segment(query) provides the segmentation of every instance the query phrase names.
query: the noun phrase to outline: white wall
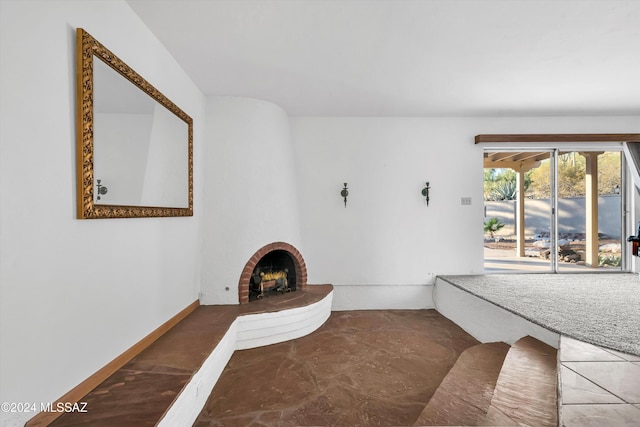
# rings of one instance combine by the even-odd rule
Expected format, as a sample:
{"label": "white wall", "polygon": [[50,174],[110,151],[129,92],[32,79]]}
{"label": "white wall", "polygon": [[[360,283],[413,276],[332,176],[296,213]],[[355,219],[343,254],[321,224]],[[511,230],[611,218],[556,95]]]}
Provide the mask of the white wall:
{"label": "white wall", "polygon": [[[296,164],[302,213],[302,227],[308,265],[313,267],[309,272],[309,283],[334,283],[334,305],[340,309],[367,308],[421,308],[434,306],[430,298],[416,298],[416,295],[430,295],[430,287],[419,291],[414,285],[432,285],[435,275],[455,272],[462,273],[482,273],[482,233],[476,233],[482,226],[482,148],[473,145],[473,126],[460,126],[464,121],[453,119],[386,118],[292,118],[292,134],[295,142]],[[428,207],[421,193],[427,180],[431,183],[430,202]],[[346,209],[340,192],[344,182],[348,182],[349,194]],[[460,197],[473,197],[472,206],[461,205]],[[480,179],[473,179],[474,171],[480,174]]]}
{"label": "white wall", "polygon": [[[301,213],[302,233],[310,283],[332,283],[334,287],[334,305],[342,309],[380,307],[380,297],[388,307],[409,308],[411,301],[404,301],[399,285],[432,285],[436,274],[481,274],[483,270],[483,146],[474,144],[474,135],[494,133],[599,133],[638,132],[640,121],[635,117],[516,117],[494,118],[487,117],[431,118],[331,118],[291,117]],[[420,193],[427,180],[431,186],[431,199],[428,208]],[[350,195],[345,209],[340,193],[344,181],[348,183]],[[389,286],[386,292],[377,287],[373,293],[361,285]],[[461,205],[461,197],[472,197],[472,205]],[[356,301],[357,292],[363,300]]]}
{"label": "white wall", "polygon": [[277,241],[284,241],[294,246],[306,257],[300,238],[300,225],[293,152],[291,144],[288,115],[279,107],[268,102],[247,98],[221,97],[208,97],[206,117],[206,145],[204,155],[205,168],[204,175],[204,209],[206,213],[203,232],[203,269],[201,303],[206,304],[238,304],[238,283],[242,270],[253,254],[267,244]]}
{"label": "white wall", "polygon": [[[124,1],[22,1],[0,1],[0,331],[0,402],[48,402],[58,398],[198,298],[200,274],[198,230],[201,213],[202,132],[204,97]],[[195,216],[187,218],[76,220],[75,155],[76,136],[75,27],[83,27],[171,99],[194,119],[195,181]],[[22,422],[35,414],[3,414],[3,425]]]}

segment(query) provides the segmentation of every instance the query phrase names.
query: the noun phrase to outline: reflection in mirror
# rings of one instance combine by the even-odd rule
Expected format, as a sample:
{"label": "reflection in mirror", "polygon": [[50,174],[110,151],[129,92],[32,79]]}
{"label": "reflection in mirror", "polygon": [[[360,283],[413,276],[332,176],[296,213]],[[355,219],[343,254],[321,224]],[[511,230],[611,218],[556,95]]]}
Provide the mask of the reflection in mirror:
{"label": "reflection in mirror", "polygon": [[94,176],[108,191],[98,199],[98,194],[94,195],[94,203],[139,206],[188,207],[188,148],[186,141],[188,137],[188,125],[121,76],[99,59],[94,57]]}
{"label": "reflection in mirror", "polygon": [[193,211],[192,202],[192,119],[82,29],[78,29],[78,75],[79,119],[79,218],[143,217],[148,216],[191,216]]}

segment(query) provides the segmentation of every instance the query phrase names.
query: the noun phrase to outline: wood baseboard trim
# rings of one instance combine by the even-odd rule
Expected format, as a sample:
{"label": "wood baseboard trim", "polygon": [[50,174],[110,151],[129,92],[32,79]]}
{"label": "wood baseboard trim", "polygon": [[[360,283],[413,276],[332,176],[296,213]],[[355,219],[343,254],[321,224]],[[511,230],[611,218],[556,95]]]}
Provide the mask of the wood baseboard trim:
{"label": "wood baseboard trim", "polygon": [[[75,403],[80,401],[85,396],[119,369],[149,346],[178,323],[199,307],[199,300],[196,300],[131,347],[57,400],[53,405],[55,407],[58,402],[65,403]],[[25,424],[25,427],[36,427],[47,426],[62,414],[61,412],[39,412]]]}

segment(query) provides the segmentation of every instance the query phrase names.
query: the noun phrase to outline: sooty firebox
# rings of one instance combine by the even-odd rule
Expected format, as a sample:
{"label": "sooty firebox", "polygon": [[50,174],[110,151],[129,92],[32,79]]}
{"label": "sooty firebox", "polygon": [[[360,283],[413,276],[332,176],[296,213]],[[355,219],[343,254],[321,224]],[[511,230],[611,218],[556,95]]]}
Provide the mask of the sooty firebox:
{"label": "sooty firebox", "polygon": [[266,254],[256,265],[251,276],[249,287],[249,301],[263,298],[273,294],[295,291],[297,289],[296,278],[296,271],[294,263],[289,253],[284,250],[276,250]]}

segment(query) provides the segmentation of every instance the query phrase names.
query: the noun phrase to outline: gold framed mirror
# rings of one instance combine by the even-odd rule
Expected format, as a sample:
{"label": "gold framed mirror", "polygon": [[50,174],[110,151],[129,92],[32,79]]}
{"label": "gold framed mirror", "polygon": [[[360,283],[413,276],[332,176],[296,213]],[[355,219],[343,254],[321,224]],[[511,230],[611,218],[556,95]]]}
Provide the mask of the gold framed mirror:
{"label": "gold framed mirror", "polygon": [[77,124],[77,167],[78,219],[189,216],[193,216],[193,119],[82,28],[77,28],[76,33]]}

